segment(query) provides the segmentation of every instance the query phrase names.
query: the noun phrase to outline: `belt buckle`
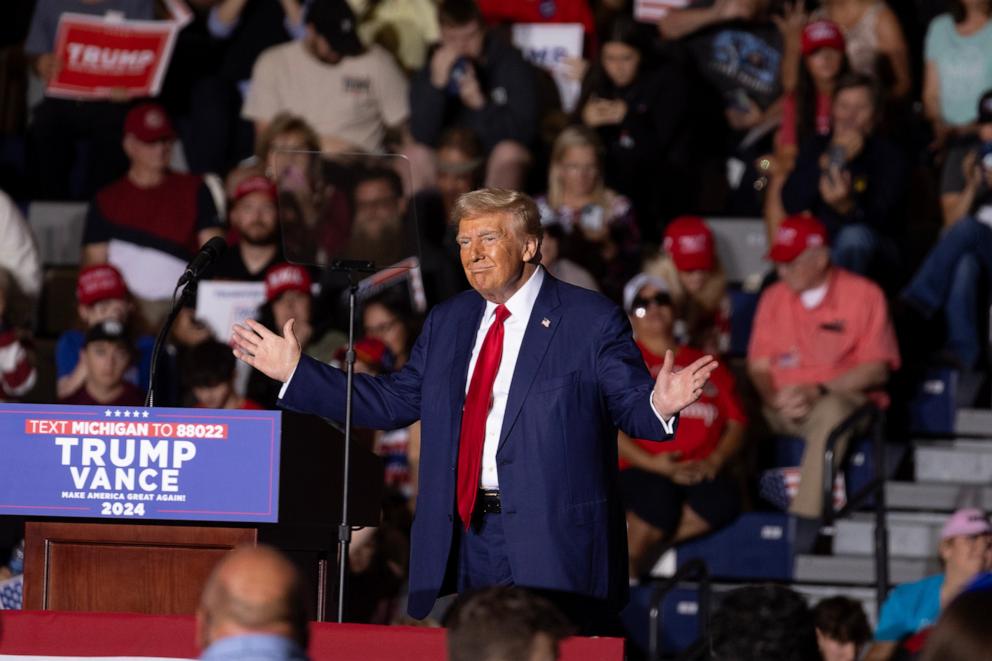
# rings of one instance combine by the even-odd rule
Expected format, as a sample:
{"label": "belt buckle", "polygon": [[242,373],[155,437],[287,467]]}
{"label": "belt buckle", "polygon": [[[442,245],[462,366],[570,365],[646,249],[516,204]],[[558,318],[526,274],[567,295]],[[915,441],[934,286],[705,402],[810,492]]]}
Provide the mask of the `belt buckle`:
{"label": "belt buckle", "polygon": [[501,509],[500,492],[497,490],[480,490],[479,495],[479,510],[483,513],[487,514],[500,513]]}

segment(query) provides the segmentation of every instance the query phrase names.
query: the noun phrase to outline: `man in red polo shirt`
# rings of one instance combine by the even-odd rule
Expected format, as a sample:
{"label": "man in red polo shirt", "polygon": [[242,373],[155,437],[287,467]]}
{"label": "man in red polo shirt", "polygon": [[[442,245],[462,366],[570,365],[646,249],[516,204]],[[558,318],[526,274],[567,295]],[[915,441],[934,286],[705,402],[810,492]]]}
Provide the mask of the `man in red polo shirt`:
{"label": "man in red polo shirt", "polygon": [[187,263],[207,240],[221,234],[217,205],[203,177],[172,172],[169,167],[176,134],[163,107],[153,103],[146,103],[132,108],[125,120],[123,147],[131,163],[127,175],[98,191],[89,208],[83,236],[83,264],[112,263],[122,274],[129,290],[137,299],[150,322],[157,323],[167,311],[172,292]]}
{"label": "man in red polo shirt", "polygon": [[[801,437],[807,442],[801,465],[799,490],[789,510],[802,520],[816,522],[823,510],[822,477],[824,452],[828,435],[847,417],[869,399],[885,408],[889,401],[883,389],[891,371],[899,368],[900,358],[884,295],[877,285],[864,278],[831,265],[826,230],[818,220],[805,214],[786,218],[775,235],[768,258],[775,263],[780,281],[769,287],[761,297],[754,322],[747,360],[748,372],[761,397],[765,415],[773,430]],[[854,430],[837,441],[835,461],[840,463]]]}

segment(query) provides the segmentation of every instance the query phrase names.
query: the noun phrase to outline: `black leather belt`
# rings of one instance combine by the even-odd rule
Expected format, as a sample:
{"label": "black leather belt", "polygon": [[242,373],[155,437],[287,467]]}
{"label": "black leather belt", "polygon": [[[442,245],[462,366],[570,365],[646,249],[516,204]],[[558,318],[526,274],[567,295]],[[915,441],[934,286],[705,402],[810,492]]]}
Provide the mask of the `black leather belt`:
{"label": "black leather belt", "polygon": [[480,490],[476,504],[475,510],[477,513],[488,514],[501,513],[500,491],[496,490]]}

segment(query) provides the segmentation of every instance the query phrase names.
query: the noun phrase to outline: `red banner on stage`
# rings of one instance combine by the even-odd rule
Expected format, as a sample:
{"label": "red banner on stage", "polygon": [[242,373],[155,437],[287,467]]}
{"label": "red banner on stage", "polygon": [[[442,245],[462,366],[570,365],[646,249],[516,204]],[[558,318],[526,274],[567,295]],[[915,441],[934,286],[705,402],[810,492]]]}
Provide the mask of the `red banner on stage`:
{"label": "red banner on stage", "polygon": [[56,38],[55,55],[61,67],[46,88],[46,95],[76,98],[108,98],[115,89],[123,90],[130,96],[157,96],[171,56],[176,35],[182,24],[176,21],[142,21],[114,20],[81,14],[65,13],[60,18]]}

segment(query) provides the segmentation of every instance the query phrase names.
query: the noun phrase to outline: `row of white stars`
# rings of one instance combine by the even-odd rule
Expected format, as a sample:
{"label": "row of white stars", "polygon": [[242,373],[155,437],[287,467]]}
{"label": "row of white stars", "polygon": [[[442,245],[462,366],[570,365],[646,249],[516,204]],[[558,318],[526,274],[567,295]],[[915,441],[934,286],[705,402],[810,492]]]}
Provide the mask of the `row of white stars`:
{"label": "row of white stars", "polygon": [[107,408],[104,413],[105,417],[121,417],[132,418],[130,417],[139,418],[149,418],[149,411],[127,410],[122,411],[118,409],[112,410]]}

